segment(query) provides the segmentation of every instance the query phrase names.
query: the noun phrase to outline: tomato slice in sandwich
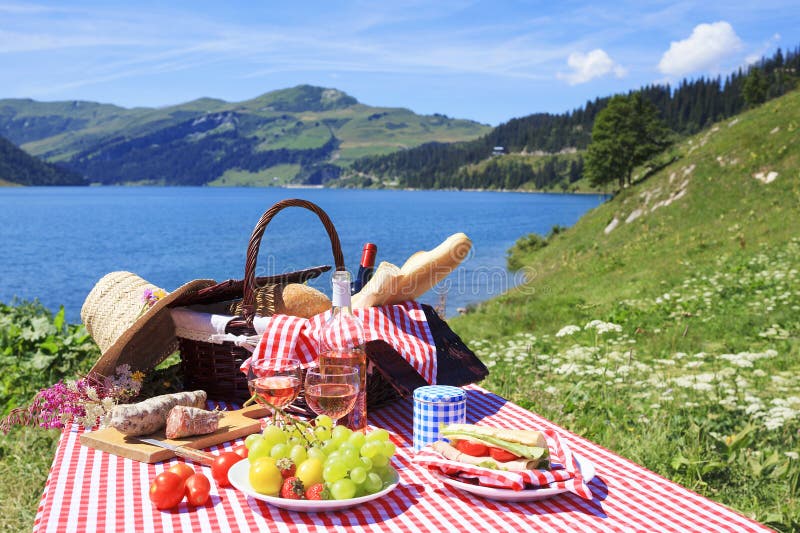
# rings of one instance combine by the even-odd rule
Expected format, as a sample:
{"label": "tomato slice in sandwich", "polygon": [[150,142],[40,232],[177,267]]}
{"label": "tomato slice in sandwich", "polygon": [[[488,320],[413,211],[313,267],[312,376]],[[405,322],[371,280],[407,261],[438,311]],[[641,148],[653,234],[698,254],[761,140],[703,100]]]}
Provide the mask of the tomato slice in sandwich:
{"label": "tomato slice in sandwich", "polygon": [[488,456],[488,447],[481,443],[465,440],[460,440],[455,443],[455,448],[462,453],[472,456],[479,457]]}
{"label": "tomato slice in sandwich", "polygon": [[498,448],[493,447],[489,447],[489,453],[491,457],[497,461],[506,462],[514,460],[520,458],[509,451]]}

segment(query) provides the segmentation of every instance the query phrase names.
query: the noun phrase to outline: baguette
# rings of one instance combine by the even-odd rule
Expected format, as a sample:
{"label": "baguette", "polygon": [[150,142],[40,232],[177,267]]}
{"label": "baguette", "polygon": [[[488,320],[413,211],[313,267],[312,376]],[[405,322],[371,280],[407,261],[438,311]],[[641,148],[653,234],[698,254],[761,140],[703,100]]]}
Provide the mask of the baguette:
{"label": "baguette", "polygon": [[402,279],[397,296],[402,300],[415,299],[421,296],[450,274],[469,254],[472,244],[470,239],[463,233],[457,233],[452,235],[432,250],[418,252],[409,257],[401,268]]}
{"label": "baguette", "polygon": [[456,233],[432,250],[416,252],[409,257],[400,269],[386,261],[380,264],[373,277],[352,300],[353,308],[398,304],[404,301],[417,299],[450,274],[468,255],[472,245],[470,239],[463,233]]}
{"label": "baguette", "polygon": [[399,282],[400,276],[400,268],[393,264],[384,261],[380,263],[373,276],[365,286],[357,294],[353,296],[351,302],[352,308],[364,308],[384,305],[394,293]]}

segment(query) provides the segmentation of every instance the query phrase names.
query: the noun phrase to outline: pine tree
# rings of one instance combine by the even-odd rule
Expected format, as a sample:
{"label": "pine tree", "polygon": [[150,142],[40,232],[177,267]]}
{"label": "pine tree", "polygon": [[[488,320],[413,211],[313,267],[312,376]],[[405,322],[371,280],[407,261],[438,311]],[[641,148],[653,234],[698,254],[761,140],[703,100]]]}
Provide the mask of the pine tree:
{"label": "pine tree", "polygon": [[742,89],[742,94],[747,105],[751,107],[762,103],[766,100],[767,92],[769,85],[761,68],[753,67],[745,80]]}
{"label": "pine tree", "polygon": [[620,188],[631,184],[631,176],[634,168],[643,163],[668,145],[668,129],[658,117],[654,106],[648,102],[638,93],[629,97],[619,96],[612,98],[608,105],[597,117],[592,133],[592,141],[587,151],[585,161],[585,173],[594,185],[602,185],[610,183],[616,179]]}

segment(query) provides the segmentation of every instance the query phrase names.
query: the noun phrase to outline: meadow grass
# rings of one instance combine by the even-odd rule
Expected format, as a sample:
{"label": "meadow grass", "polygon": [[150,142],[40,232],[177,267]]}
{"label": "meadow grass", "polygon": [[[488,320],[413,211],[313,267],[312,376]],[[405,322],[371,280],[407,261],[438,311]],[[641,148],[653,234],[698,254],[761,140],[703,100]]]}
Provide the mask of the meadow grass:
{"label": "meadow grass", "polygon": [[56,430],[46,430],[34,427],[16,427],[7,435],[0,434],[0,499],[3,503],[3,511],[0,515],[0,531],[12,533],[31,530],[47,476],[52,462],[60,433]]}
{"label": "meadow grass", "polygon": [[[800,232],[795,221],[800,219],[800,144],[795,133],[800,122],[800,91],[713,127],[673,148],[678,160],[584,216],[575,226],[552,237],[544,248],[517,249],[512,262],[522,265],[528,282],[452,321],[453,327],[491,368],[484,386],[672,480],[782,531],[800,530],[800,386]],[[764,183],[769,171],[778,174],[772,182]]]}
{"label": "meadow grass", "polygon": [[282,186],[288,184],[297,176],[301,169],[300,165],[278,165],[253,172],[237,169],[229,169],[221,176],[207,185],[211,186],[236,186],[249,187]]}

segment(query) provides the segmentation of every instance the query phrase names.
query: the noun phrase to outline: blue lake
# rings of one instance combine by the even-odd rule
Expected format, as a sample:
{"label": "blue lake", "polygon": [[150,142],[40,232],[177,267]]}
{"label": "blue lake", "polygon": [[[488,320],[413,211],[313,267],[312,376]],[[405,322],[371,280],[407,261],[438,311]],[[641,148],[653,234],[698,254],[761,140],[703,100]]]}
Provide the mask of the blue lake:
{"label": "blue lake", "polygon": [[[78,322],[81,304],[97,280],[109,271],[128,270],[169,291],[194,278],[231,279],[243,278],[246,249],[251,231],[263,212],[280,199],[298,197],[317,203],[329,214],[340,236],[347,266],[352,271],[356,270],[364,241],[378,244],[378,260],[400,265],[415,251],[431,249],[453,233],[464,231],[473,241],[473,253],[458,270],[421,300],[436,305],[445,290],[447,315],[454,315],[457,308],[493,297],[522,281],[522,275],[505,271],[505,252],[518,238],[532,232],[546,234],[553,225],[571,226],[587,211],[603,202],[604,196],[483,192],[342,190],[330,189],[110,187],[90,188],[0,188],[0,301],[10,303],[14,298],[37,299],[53,311],[64,305],[69,322]],[[266,229],[259,258],[257,275],[266,275],[333,262],[326,231],[312,212],[292,207],[280,213]],[[325,274],[311,284],[329,294],[330,275]]]}

